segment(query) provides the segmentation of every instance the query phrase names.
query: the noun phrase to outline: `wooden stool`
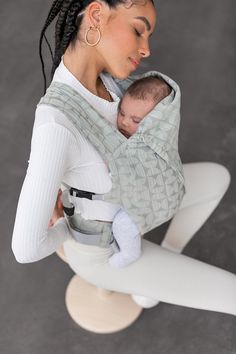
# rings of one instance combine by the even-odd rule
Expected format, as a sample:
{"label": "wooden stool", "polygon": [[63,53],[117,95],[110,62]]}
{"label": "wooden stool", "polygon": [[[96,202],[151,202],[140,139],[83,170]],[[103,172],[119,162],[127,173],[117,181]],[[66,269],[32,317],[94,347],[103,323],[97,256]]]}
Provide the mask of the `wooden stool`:
{"label": "wooden stool", "polygon": [[[128,327],[139,317],[142,311],[142,307],[138,306],[132,299],[130,295],[111,291],[99,288],[87,282],[78,276],[73,276],[66,289],[65,301],[68,312],[74,321],[83,328],[92,332],[99,333],[111,333],[119,331]],[[68,263],[64,251],[63,246],[61,246],[56,253],[64,262]]]}
{"label": "wooden stool", "polygon": [[97,333],[111,333],[119,331],[129,326],[138,318],[142,311],[141,307],[135,304],[130,295],[106,290],[99,288],[90,284],[76,275],[70,281],[66,290],[65,300],[67,309],[71,317],[78,325],[87,330]]}
{"label": "wooden stool", "polygon": [[68,263],[65,255],[63,245],[61,245],[61,246],[56,252],[60,259],[64,261],[66,263]]}

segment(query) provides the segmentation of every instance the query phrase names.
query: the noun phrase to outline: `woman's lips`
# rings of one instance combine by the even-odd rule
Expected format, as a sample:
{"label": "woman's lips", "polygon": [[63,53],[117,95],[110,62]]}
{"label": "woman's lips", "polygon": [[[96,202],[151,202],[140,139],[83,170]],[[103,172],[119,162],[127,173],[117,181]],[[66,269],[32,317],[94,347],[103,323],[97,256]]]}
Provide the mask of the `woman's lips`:
{"label": "woman's lips", "polygon": [[136,70],[139,65],[141,63],[139,61],[135,59],[130,57],[131,58],[129,58],[131,62],[135,68]]}

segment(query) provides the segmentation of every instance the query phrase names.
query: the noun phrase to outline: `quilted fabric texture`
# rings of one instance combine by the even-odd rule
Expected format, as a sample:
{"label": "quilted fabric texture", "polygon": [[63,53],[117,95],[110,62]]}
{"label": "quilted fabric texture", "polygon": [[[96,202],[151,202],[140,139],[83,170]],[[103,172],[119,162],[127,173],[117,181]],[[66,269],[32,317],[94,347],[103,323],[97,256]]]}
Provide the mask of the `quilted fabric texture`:
{"label": "quilted fabric texture", "polygon": [[[39,104],[46,104],[58,108],[93,145],[99,152],[108,165],[111,173],[112,183],[112,188],[109,193],[104,194],[104,200],[121,205],[138,226],[142,235],[172,218],[178,209],[185,191],[182,165],[178,152],[178,137],[180,118],[180,89],[174,81],[165,75],[155,71],[151,71],[141,75],[131,76],[124,80],[115,80],[124,92],[132,82],[144,76],[153,75],[159,75],[173,88],[170,95],[156,105],[152,111],[142,120],[135,134],[128,139],[124,136],[95,110],[79,93],[66,84],[54,82],[48,88],[45,96],[41,98]],[[72,218],[75,220],[76,215]]]}

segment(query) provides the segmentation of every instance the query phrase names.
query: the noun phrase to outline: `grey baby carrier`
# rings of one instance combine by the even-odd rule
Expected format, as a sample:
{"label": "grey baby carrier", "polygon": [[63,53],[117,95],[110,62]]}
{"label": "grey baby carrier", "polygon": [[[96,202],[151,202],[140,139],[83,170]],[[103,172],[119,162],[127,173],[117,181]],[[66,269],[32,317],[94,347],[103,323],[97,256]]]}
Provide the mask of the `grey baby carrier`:
{"label": "grey baby carrier", "polygon": [[113,239],[110,223],[83,219],[79,213],[75,213],[69,199],[70,194],[92,199],[100,199],[112,203],[120,205],[137,225],[141,234],[148,232],[173,217],[178,209],[184,194],[184,180],[182,166],[178,152],[178,135],[180,119],[180,90],[177,84],[167,76],[157,72],[152,71],[145,74],[128,77],[126,80],[115,80],[123,92],[137,79],[151,75],[157,75],[163,78],[172,88],[171,94],[158,103],[139,125],[135,134],[128,139],[124,136],[109,122],[105,119],[76,91],[67,84],[56,82],[51,83],[44,97],[40,100],[39,104],[45,104],[55,107],[60,110],[91,143],[98,151],[102,157],[108,164],[112,181],[112,187],[109,193],[101,195],[78,190],[68,187],[67,194],[64,193],[64,208],[68,222],[75,239],[86,244],[96,245],[108,248]]}

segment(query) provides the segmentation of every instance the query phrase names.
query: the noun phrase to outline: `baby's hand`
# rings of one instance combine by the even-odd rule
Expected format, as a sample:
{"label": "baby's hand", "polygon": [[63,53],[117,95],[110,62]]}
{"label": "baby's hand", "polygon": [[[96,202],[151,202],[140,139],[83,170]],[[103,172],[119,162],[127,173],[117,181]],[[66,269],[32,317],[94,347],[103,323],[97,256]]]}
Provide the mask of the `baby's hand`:
{"label": "baby's hand", "polygon": [[112,229],[114,237],[119,246],[120,250],[119,252],[112,255],[109,259],[109,264],[116,268],[121,268],[126,266],[135,261],[140,257],[141,253],[141,236],[139,231],[135,223],[131,219],[126,212],[122,209],[120,209],[115,216],[114,221],[113,219]]}

